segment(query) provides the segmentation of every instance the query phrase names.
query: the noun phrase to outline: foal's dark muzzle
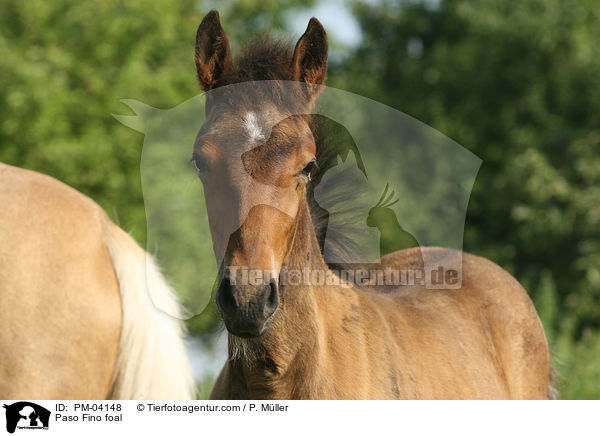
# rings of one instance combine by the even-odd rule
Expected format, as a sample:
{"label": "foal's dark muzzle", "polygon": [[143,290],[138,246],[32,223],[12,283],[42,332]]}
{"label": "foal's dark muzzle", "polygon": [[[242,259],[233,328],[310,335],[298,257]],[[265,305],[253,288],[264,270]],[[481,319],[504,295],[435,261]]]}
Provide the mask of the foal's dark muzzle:
{"label": "foal's dark muzzle", "polygon": [[266,331],[279,306],[279,294],[277,281],[271,279],[269,283],[256,286],[233,284],[228,277],[223,277],[219,284],[216,295],[217,306],[229,332],[237,336],[247,338],[260,336]]}

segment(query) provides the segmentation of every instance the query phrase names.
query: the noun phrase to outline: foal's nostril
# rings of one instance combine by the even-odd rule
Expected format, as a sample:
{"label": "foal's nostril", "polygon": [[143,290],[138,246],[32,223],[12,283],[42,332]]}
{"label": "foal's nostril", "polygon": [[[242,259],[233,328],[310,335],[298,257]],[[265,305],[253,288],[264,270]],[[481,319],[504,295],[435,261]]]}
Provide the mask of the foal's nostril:
{"label": "foal's nostril", "polygon": [[230,333],[243,337],[256,337],[264,333],[279,305],[278,285],[276,280],[270,280],[269,284],[263,284],[258,286],[246,285],[236,285],[227,277],[223,277],[219,284],[216,297],[217,306]]}
{"label": "foal's nostril", "polygon": [[218,306],[224,311],[231,314],[235,312],[237,308],[237,303],[233,294],[233,288],[229,278],[224,277],[219,285],[216,298]]}
{"label": "foal's nostril", "polygon": [[279,297],[278,286],[277,282],[272,278],[269,285],[269,292],[266,303],[265,308],[265,315],[268,317],[272,315],[277,309],[279,305]]}

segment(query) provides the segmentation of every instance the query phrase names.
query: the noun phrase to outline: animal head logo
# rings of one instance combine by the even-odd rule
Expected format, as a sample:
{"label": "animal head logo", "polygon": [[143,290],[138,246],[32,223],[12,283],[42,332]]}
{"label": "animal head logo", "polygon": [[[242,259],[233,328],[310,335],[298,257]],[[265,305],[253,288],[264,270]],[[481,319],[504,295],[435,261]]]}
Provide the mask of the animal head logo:
{"label": "animal head logo", "polygon": [[[308,186],[306,195],[314,223],[322,224],[314,229],[325,261],[331,265],[363,265],[376,262],[380,256],[402,248],[430,245],[461,249],[468,198],[481,160],[450,139],[407,115],[374,101],[338,89],[321,86],[318,101],[307,117],[305,109],[287,103],[286,97],[298,93],[298,82],[282,80],[262,80],[241,82],[210,90],[170,109],[156,109],[137,101],[123,100],[137,115],[116,115],[117,120],[145,134],[140,171],[147,223],[147,249],[158,253],[168,276],[177,278],[182,300],[190,314],[200,314],[210,302],[219,270],[226,260],[229,241],[245,241],[239,231],[245,222],[263,230],[263,235],[276,235],[265,228],[276,222],[289,222],[298,203],[296,185],[272,183],[270,178],[299,173],[286,170],[295,161],[296,143],[316,146],[315,170],[302,169]],[[424,259],[425,269],[450,268],[443,259]],[[162,307],[149,284],[148,293],[160,310],[170,313],[169,307]],[[392,186],[399,199],[390,196]],[[271,256],[261,255],[261,260],[270,261]],[[381,195],[386,182],[388,186],[385,195]],[[259,219],[267,214],[274,219]]]}
{"label": "animal head logo", "polygon": [[383,221],[392,216],[392,214],[395,219],[395,214],[391,208],[392,204],[393,205],[399,202],[399,198],[394,199],[395,191],[392,190],[388,195],[389,184],[386,184],[383,192],[380,198],[376,204],[369,210],[369,214],[367,220],[367,225],[370,227],[379,227]]}
{"label": "animal head logo", "polygon": [[413,235],[403,229],[392,206],[399,202],[399,198],[394,199],[395,191],[388,192],[390,186],[387,183],[379,200],[369,211],[366,223],[368,227],[377,227],[380,233],[380,255],[382,256],[400,250],[413,247],[418,247],[419,243]]}
{"label": "animal head logo", "polygon": [[17,428],[30,429],[48,429],[50,415],[50,411],[43,407],[31,402],[22,401],[8,405],[4,405],[6,417],[6,428],[9,433],[14,433]]}

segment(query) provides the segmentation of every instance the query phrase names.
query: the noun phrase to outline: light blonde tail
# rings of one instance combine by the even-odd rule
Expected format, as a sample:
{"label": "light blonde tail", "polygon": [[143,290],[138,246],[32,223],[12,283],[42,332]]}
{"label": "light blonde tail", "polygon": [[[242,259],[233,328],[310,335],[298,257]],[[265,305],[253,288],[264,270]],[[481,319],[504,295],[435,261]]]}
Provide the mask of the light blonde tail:
{"label": "light blonde tail", "polygon": [[560,400],[560,394],[558,386],[560,375],[556,368],[550,365],[550,370],[548,390],[547,399],[550,400]]}
{"label": "light blonde tail", "polygon": [[144,250],[126,233],[108,220],[104,224],[104,237],[119,284],[122,308],[122,326],[117,359],[113,380],[111,399],[195,399],[196,390],[183,341],[185,330],[181,317],[182,310],[176,297],[155,263],[151,255]]}

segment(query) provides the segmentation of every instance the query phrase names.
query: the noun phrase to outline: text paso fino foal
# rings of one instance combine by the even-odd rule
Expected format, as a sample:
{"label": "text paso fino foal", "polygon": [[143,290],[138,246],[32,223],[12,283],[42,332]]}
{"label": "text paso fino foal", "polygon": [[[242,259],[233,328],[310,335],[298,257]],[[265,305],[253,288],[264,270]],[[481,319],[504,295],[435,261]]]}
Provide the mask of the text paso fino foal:
{"label": "text paso fino foal", "polygon": [[[241,99],[228,94],[231,84],[267,80],[295,81],[319,86],[325,82],[327,66],[327,38],[323,27],[314,17],[294,48],[263,38],[249,45],[232,61],[229,44],[216,11],[212,11],[202,20],[197,33],[195,56],[198,80],[207,94],[206,120],[199,132],[193,155],[204,189],[215,254],[219,260],[224,252],[216,298],[218,307],[229,333],[229,357],[211,392],[212,399],[543,399],[549,392],[549,353],[543,327],[525,290],[506,271],[486,259],[463,253],[462,288],[450,291],[429,290],[419,286],[403,286],[383,292],[368,286],[352,287],[283,283],[277,275],[282,270],[320,270],[332,275],[322,256],[313,205],[307,195],[323,155],[309,116],[291,116],[280,103],[282,96],[276,89],[261,96],[251,94],[253,87]],[[380,259],[380,268],[409,269],[422,264],[421,256],[456,256],[456,252],[439,248],[412,248],[392,253]],[[271,280],[256,286],[234,281],[229,273],[239,267],[274,272]],[[296,114],[310,114],[319,87],[299,85],[295,97]],[[227,231],[237,218],[234,233]],[[233,161],[243,155],[243,166]],[[272,207],[272,198],[277,198],[277,207]]]}
{"label": "text paso fino foal", "polygon": [[174,316],[180,311],[178,302],[149,255],[127,234],[115,225],[95,202],[75,190],[48,176],[0,163],[0,300],[3,308],[0,314],[0,399],[194,399],[195,389],[183,342],[183,327],[180,321],[158,310],[150,299],[148,291],[149,286],[158,305]]}

